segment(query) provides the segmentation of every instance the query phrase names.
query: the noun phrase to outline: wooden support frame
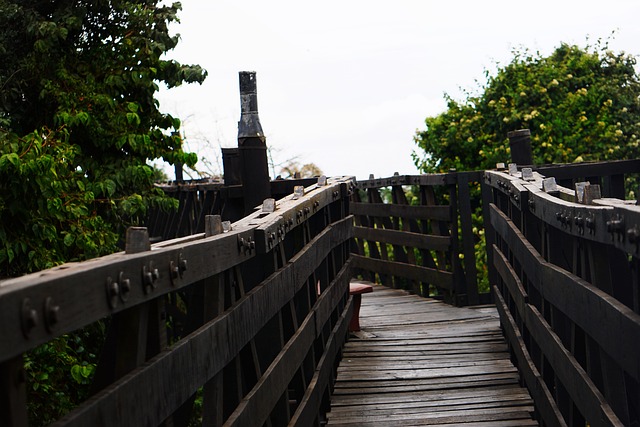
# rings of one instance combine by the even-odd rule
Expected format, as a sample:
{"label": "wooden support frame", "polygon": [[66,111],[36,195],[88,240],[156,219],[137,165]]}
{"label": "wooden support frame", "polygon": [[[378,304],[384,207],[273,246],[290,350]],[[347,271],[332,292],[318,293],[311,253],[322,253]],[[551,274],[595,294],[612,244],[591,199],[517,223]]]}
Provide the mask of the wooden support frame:
{"label": "wooden support frame", "polygon": [[[245,425],[258,419],[267,426],[288,423],[295,411],[304,411],[321,419],[325,404],[304,408],[303,397],[310,386],[314,371],[320,369],[324,382],[312,384],[325,397],[336,373],[318,365],[323,359],[326,367],[335,366],[344,338],[351,302],[348,291],[352,270],[348,247],[353,236],[353,218],[345,207],[352,178],[328,179],[327,185],[307,188],[303,197],[295,200],[290,196],[277,202],[276,212],[265,214],[258,212],[233,224],[231,231],[215,235],[195,235],[155,245],[151,251],[133,254],[117,254],[96,260],[4,282],[0,288],[0,307],[4,309],[0,355],[0,369],[12,371],[21,353],[42,342],[95,321],[107,315],[118,316],[147,312],[154,317],[160,312],[148,309],[173,294],[189,292],[190,297],[180,339],[169,348],[155,347],[159,353],[143,351],[145,357],[119,374],[106,377],[92,398],[58,421],[55,425],[88,425],[100,420],[110,425],[135,426],[140,425],[183,424],[192,411],[194,393],[203,386],[206,410],[201,415],[206,425]],[[56,326],[36,326],[24,333],[20,320],[9,307],[26,300],[35,304],[52,294],[56,295]],[[9,384],[0,384],[13,409],[24,408],[24,393]],[[1,415],[4,426],[26,425],[26,418],[9,411]],[[126,283],[128,288],[125,298],[108,292]],[[258,342],[274,342],[279,341],[278,346],[257,346]],[[317,276],[326,282],[321,288],[316,287]]]}

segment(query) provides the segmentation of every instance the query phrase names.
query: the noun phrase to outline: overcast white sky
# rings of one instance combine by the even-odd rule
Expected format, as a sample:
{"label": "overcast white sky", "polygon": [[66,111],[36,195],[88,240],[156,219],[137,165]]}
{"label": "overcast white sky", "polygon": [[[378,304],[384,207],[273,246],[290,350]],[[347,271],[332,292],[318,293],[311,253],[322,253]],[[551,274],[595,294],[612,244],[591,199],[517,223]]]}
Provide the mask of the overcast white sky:
{"label": "overcast white sky", "polygon": [[411,159],[414,131],[424,128],[424,118],[445,111],[444,92],[461,99],[459,88],[475,89],[477,80],[484,82],[483,71],[508,62],[513,48],[522,46],[547,54],[562,42],[585,45],[587,38],[593,42],[617,32],[609,47],[640,55],[640,0],[581,1],[539,0],[535,2],[516,1],[344,0],[326,0],[321,2],[237,0],[182,0],[181,24],[173,28],[181,35],[181,44],[168,56],[184,63],[198,63],[208,70],[209,75],[203,86],[191,85],[160,92],[161,109],[181,118],[188,149],[199,154],[199,169],[215,173],[220,172],[220,147],[235,147],[240,110],[238,80],[238,71],[256,71],[261,123],[277,163],[297,156],[300,163],[314,162],[327,175],[356,175],[360,180],[372,173],[377,177],[418,172]]}

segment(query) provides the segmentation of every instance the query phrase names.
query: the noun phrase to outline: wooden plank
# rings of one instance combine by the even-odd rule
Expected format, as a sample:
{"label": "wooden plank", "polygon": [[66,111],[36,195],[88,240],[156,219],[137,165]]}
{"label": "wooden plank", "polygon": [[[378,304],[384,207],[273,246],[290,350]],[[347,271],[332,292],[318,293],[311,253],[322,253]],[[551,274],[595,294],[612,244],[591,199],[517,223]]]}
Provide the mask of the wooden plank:
{"label": "wooden plank", "polygon": [[252,390],[247,394],[224,425],[232,426],[263,425],[280,398],[287,390],[288,385],[296,372],[300,368],[316,337],[315,312],[311,311],[307,316],[294,335],[283,348]]}
{"label": "wooden plank", "polygon": [[618,426],[622,424],[606,401],[604,397],[593,383],[584,370],[562,343],[558,336],[554,334],[547,322],[534,306],[528,305],[525,313],[524,320],[532,336],[553,368],[556,376],[561,382],[582,414],[591,426]]}
{"label": "wooden plank", "polygon": [[[0,360],[4,360],[58,336],[78,329],[110,315],[151,300],[236,265],[254,255],[238,251],[238,237],[247,235],[246,231],[233,231],[223,235],[188,243],[181,247],[165,248],[137,254],[120,253],[81,263],[61,266],[50,270],[6,281],[0,284]],[[57,324],[50,334],[42,322],[30,332],[28,341],[22,334],[18,309],[24,300],[29,299],[33,306],[42,307],[49,296],[59,308]],[[107,279],[118,282],[120,277],[129,280],[130,290],[124,303],[116,298],[117,307],[111,308],[107,296]],[[171,263],[177,263],[181,256],[191,267],[175,285],[170,281],[169,268]],[[143,268],[150,265],[157,266],[159,275],[152,292],[146,294],[143,282]]]}
{"label": "wooden plank", "polygon": [[376,217],[397,217],[409,219],[425,219],[447,221],[451,221],[451,211],[449,206],[428,206],[399,205],[380,203],[359,203],[355,202],[350,204],[350,210],[352,214],[360,215],[364,215]]}
{"label": "wooden plank", "polygon": [[343,266],[329,286],[319,297],[314,307],[314,311],[316,319],[316,337],[320,336],[324,328],[327,321],[328,321],[338,305],[339,301],[348,297],[349,285],[352,271],[351,264],[351,258]]}
{"label": "wooden plank", "polygon": [[[551,303],[578,325],[590,336],[630,375],[638,382],[640,378],[640,365],[636,362],[640,356],[640,315],[601,290],[568,272],[545,261],[535,249],[526,240],[522,234],[505,215],[492,204],[491,209],[491,221],[495,229],[507,243],[514,255],[519,261],[531,284],[539,291],[543,298]],[[611,333],[611,329],[616,330],[616,334]],[[580,305],[574,302],[580,300]]]}
{"label": "wooden plank", "polygon": [[558,179],[572,179],[583,178],[589,176],[608,176],[621,174],[638,173],[640,170],[640,161],[636,159],[632,160],[620,160],[601,162],[590,162],[575,164],[569,164],[546,166],[538,166],[533,169],[545,176],[552,176]]}
{"label": "wooden plank", "polygon": [[[411,307],[420,298],[401,291],[390,292],[376,285],[370,298],[363,298],[360,323],[365,334],[346,343],[338,373],[338,378],[332,398],[332,409],[329,415],[328,426],[359,425],[401,425],[462,424],[475,425],[482,422],[492,425],[504,421],[509,425],[536,425],[530,417],[533,410],[531,397],[519,384],[517,371],[510,361],[505,342],[500,340],[495,311],[490,315],[488,307],[483,311],[452,307],[441,302],[424,303],[425,310],[412,312],[405,316],[393,310],[384,321],[385,301],[404,298]],[[379,338],[380,323],[388,333],[387,338]],[[416,327],[412,328],[406,324],[412,317]],[[401,307],[402,303],[391,306]]]}
{"label": "wooden plank", "polygon": [[452,290],[453,274],[446,271],[442,271],[424,267],[407,264],[368,258],[357,255],[352,256],[354,267],[385,274],[403,277],[421,282],[433,284],[443,289]]}
{"label": "wooden plank", "polygon": [[411,402],[400,407],[391,408],[386,405],[375,406],[373,407],[337,408],[333,410],[328,414],[330,420],[335,420],[335,424],[349,420],[349,422],[364,419],[371,420],[378,417],[382,422],[386,416],[395,416],[413,414],[418,414],[440,412],[452,412],[500,408],[519,408],[526,405],[527,409],[533,411],[533,402],[527,394],[510,397],[509,400],[495,400],[490,397],[475,399],[472,401],[465,399],[452,400],[445,403],[433,401],[420,402],[416,405]]}
{"label": "wooden plank", "polygon": [[434,250],[445,251],[449,249],[450,245],[450,237],[430,235],[423,234],[404,231],[355,226],[354,229],[354,237],[367,240],[386,243],[429,250]]}
{"label": "wooden plank", "polygon": [[494,284],[493,290],[497,308],[500,314],[501,319],[507,339],[510,343],[510,347],[518,361],[519,370],[521,373],[529,391],[536,403],[538,413],[546,425],[553,427],[566,427],[567,425],[555,402],[551,393],[546,384],[542,378],[531,357],[514,320],[510,313],[502,296]]}
{"label": "wooden plank", "polygon": [[[126,376],[64,418],[64,422],[71,426],[84,426],[94,419],[105,419],[114,425],[135,426],[141,423],[158,424],[165,419],[200,387],[229,364],[270,319],[285,305],[306,282],[308,278],[332,249],[332,244],[346,241],[352,233],[350,218],[328,227],[314,239],[283,268],[246,294],[230,309],[210,322],[188,337],[175,344],[170,351],[165,351],[137,370],[135,375]],[[175,378],[182,378],[179,388],[175,382]],[[133,395],[141,397],[133,400],[129,397]],[[186,376],[185,366],[190,367]],[[216,352],[211,352],[210,348],[217,348]]]}
{"label": "wooden plank", "polygon": [[[299,209],[305,207],[311,209],[330,204],[335,200],[332,194],[340,188],[342,181],[338,180],[328,186],[316,189],[299,201],[282,202],[282,209],[263,217],[258,212],[234,224],[234,231],[207,238],[202,233],[196,238],[180,239],[154,246],[152,251],[136,254],[119,253],[80,263],[70,263],[48,270],[0,282],[0,362],[9,359],[53,338],[73,331],[118,312],[149,301],[207,278],[233,267],[255,256],[256,252],[239,246],[240,239],[246,242],[255,240],[256,228],[267,223],[271,224],[277,219],[295,219]],[[24,301],[28,299],[33,307],[43,307],[47,298],[52,298],[54,305],[59,307],[55,327],[47,329],[42,321],[30,331],[28,339],[22,334],[20,311]],[[108,297],[107,281],[118,282],[120,278],[128,280],[130,289],[126,296],[126,302],[121,299]],[[151,292],[145,284],[143,271],[146,267],[147,271],[158,270]],[[178,278],[171,278],[171,267],[179,264],[182,259],[187,267]],[[293,222],[295,227],[303,222]],[[110,301],[116,305],[111,307]]]}
{"label": "wooden plank", "polygon": [[317,367],[300,404],[291,418],[289,425],[292,426],[305,427],[314,425],[319,413],[323,397],[329,386],[333,381],[333,371],[337,356],[345,340],[349,321],[353,312],[353,297],[350,297],[344,309],[334,327],[329,338],[326,343],[324,352],[318,363]]}
{"label": "wooden plank", "polygon": [[504,282],[508,290],[510,295],[513,299],[517,308],[519,317],[520,315],[521,318],[525,310],[525,305],[529,303],[529,297],[517,275],[507,260],[505,256],[494,243],[492,250],[493,252],[494,265],[498,273]]}
{"label": "wooden plank", "polygon": [[401,175],[385,178],[377,178],[365,180],[357,180],[356,187],[360,189],[377,188],[386,187],[394,185],[428,185],[430,186],[445,185],[447,181],[448,174],[424,174],[420,175]]}
{"label": "wooden plank", "polygon": [[379,426],[381,422],[386,426],[393,427],[397,426],[402,427],[409,425],[435,425],[449,423],[472,423],[476,426],[478,422],[491,422],[503,420],[520,420],[518,419],[530,420],[530,407],[523,407],[523,408],[507,410],[503,408],[459,411],[454,411],[430,415],[422,413],[418,416],[406,415],[388,415],[382,418],[370,418],[363,420],[348,420],[332,422],[328,425],[334,425],[346,427],[375,426]]}

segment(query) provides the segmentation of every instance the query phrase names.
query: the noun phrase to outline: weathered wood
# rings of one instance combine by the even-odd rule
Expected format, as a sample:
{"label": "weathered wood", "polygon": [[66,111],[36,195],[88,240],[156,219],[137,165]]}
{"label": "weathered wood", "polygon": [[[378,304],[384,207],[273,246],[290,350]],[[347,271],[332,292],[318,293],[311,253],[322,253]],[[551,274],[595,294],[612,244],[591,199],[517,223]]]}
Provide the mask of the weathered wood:
{"label": "weathered wood", "polygon": [[225,425],[234,426],[257,425],[263,425],[280,398],[286,391],[288,385],[309,351],[316,337],[315,314],[312,310],[295,334],[284,347],[253,389],[243,400],[226,422]]}
{"label": "weathered wood", "polygon": [[[369,298],[364,298],[361,315],[362,335],[347,342],[338,374],[328,425],[421,425],[468,422],[471,426],[483,421],[496,423],[502,419],[509,420],[514,425],[531,425],[532,401],[526,390],[519,387],[516,368],[510,363],[506,345],[498,334],[497,315],[493,310],[479,311],[452,307],[438,301],[424,299],[399,290],[390,290],[377,286]],[[409,306],[411,315],[399,316],[397,312],[384,313],[388,306],[385,301],[393,301],[391,307]],[[412,317],[419,323],[419,329],[411,329],[406,325],[407,319]],[[388,331],[388,338],[381,337],[380,330]],[[397,303],[397,299],[405,299],[405,304]],[[421,306],[423,311],[410,310]]]}
{"label": "weathered wood", "polygon": [[450,206],[428,206],[399,205],[380,203],[350,203],[351,214],[364,215],[376,217],[397,217],[409,219],[422,219],[429,220],[450,221],[451,215]]}
{"label": "weathered wood", "polygon": [[380,229],[356,226],[354,229],[354,237],[361,239],[411,247],[421,249],[445,251],[449,249],[450,245],[450,237],[430,235],[423,234],[404,231]]}
{"label": "weathered wood", "polygon": [[[614,298],[583,280],[545,261],[527,241],[521,233],[506,216],[493,206],[491,210],[491,221],[495,229],[507,243],[524,270],[530,282],[547,301],[564,313],[590,336],[598,342],[601,347],[637,381],[640,379],[640,367],[637,362],[637,356],[640,352],[640,316]],[[609,328],[601,327],[608,324],[614,325],[618,333],[611,334]],[[555,286],[544,286],[551,283]],[[581,304],[574,304],[578,300]]]}
{"label": "weathered wood", "polygon": [[470,184],[469,175],[465,173],[460,173],[457,175],[458,181],[458,200],[460,215],[460,223],[462,234],[462,252],[464,255],[464,265],[466,288],[466,305],[474,305],[479,303],[476,262],[475,249],[475,237],[473,233],[471,203],[471,198],[469,186]]}
{"label": "weathered wood", "polygon": [[24,363],[22,355],[0,363],[0,425],[5,426],[25,427],[29,425],[28,421],[26,391],[26,375],[24,371]]}
{"label": "weathered wood", "polygon": [[[277,405],[281,408],[276,423],[289,419],[288,385],[293,380],[302,387],[291,396],[302,395],[309,376],[303,371],[316,366],[305,361],[324,355],[323,344],[330,337],[323,332],[333,327],[336,317],[349,310],[345,305],[351,269],[344,246],[353,235],[353,218],[337,216],[338,221],[328,224],[316,220],[313,227],[307,227],[309,221],[304,211],[296,231],[304,228],[308,243],[296,249],[292,232],[293,255],[289,261],[282,257],[281,268],[259,283],[253,282],[273,270],[260,265],[284,248],[279,245],[263,255],[246,243],[254,240],[262,219],[266,230],[278,221],[256,216],[237,223],[235,230],[217,236],[181,239],[176,246],[164,244],[150,253],[113,256],[92,264],[97,268],[121,268],[128,263],[143,276],[143,266],[158,283],[145,282],[149,287],[135,290],[136,282],[131,280],[131,298],[119,302],[120,309],[108,305],[109,313],[135,313],[160,301],[167,293],[190,286],[196,292],[186,300],[189,316],[196,315],[185,328],[185,334],[207,320],[206,324],[119,380],[109,385],[88,401],[59,421],[56,425],[87,425],[98,419],[109,425],[158,425],[172,417],[179,424],[190,409],[190,399],[199,387],[205,386],[205,402],[213,406],[205,408],[204,419],[206,425],[220,425],[224,420],[222,406],[229,407],[228,401],[222,404],[223,382],[236,385],[228,390],[244,401],[238,419],[252,419],[256,413],[269,424],[270,407],[263,402],[273,403],[275,385]],[[268,369],[262,368],[256,338],[274,318],[280,320],[280,336],[285,335],[288,344],[278,357],[267,361]],[[321,268],[326,268],[328,284],[317,303],[302,310],[292,302],[312,287],[315,302],[315,274]],[[59,275],[71,282],[94,277],[85,264],[57,270]],[[30,282],[23,289],[20,280],[1,283],[0,288],[2,303],[21,292],[34,291]],[[261,268],[259,274],[242,277],[229,271],[239,272],[239,263],[248,262]],[[73,318],[65,319],[64,328],[92,319],[95,315],[78,310]],[[325,366],[332,367],[343,341],[339,338]],[[329,196],[324,202],[338,204],[347,192],[340,186],[340,192]],[[284,204],[280,214],[296,214],[295,205]],[[191,258],[187,258],[196,248],[214,251]],[[158,259],[166,260],[167,270],[154,271]],[[52,282],[36,276],[35,281],[43,288]],[[310,204],[309,215],[315,203],[311,196],[299,203]],[[100,284],[100,294],[104,300],[107,289],[107,282]],[[283,326],[283,312],[292,317],[292,322]],[[228,287],[226,306],[222,291],[223,283]],[[68,307],[63,297],[55,300],[61,302],[60,311]],[[55,334],[65,332],[62,326],[50,329]],[[136,338],[134,342],[138,346],[146,340]],[[132,361],[137,364],[144,360],[136,356]],[[142,349],[135,354],[150,355]],[[253,395],[245,395],[255,385]],[[152,316],[160,318],[157,310]],[[162,346],[155,344],[156,352]],[[181,414],[175,419],[177,409]]]}
{"label": "weathered wood", "polygon": [[536,403],[538,413],[545,425],[556,427],[566,427],[567,425],[562,416],[556,404],[550,391],[541,376],[532,359],[516,324],[515,321],[509,312],[504,299],[494,285],[493,291],[497,309],[500,314],[502,324],[511,349],[514,353],[517,360],[519,369],[530,393]]}
{"label": "weathered wood", "polygon": [[389,261],[380,260],[354,255],[352,258],[354,263],[354,267],[368,270],[383,274],[387,274],[406,278],[431,284],[447,290],[451,290],[452,286],[453,277],[452,273],[445,271],[441,271],[425,267]]}
{"label": "weathered wood", "polygon": [[321,407],[323,398],[327,393],[329,384],[334,374],[335,362],[341,348],[345,340],[349,322],[352,312],[352,297],[350,297],[344,310],[337,321],[325,346],[324,352],[319,361],[313,376],[300,404],[291,418],[289,425],[294,426],[303,427],[315,425],[318,417],[318,412]]}

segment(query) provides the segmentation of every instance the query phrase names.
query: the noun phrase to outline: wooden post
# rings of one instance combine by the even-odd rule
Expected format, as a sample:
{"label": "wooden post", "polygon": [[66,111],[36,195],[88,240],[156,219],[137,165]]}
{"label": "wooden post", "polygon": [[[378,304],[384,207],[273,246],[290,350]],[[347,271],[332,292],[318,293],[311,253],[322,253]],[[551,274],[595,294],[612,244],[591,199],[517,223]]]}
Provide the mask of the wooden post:
{"label": "wooden post", "polygon": [[0,425],[5,426],[24,427],[28,426],[27,406],[26,395],[26,382],[23,357],[21,355],[0,364]]}
{"label": "wooden post", "polygon": [[529,129],[522,129],[516,131],[508,132],[507,136],[509,140],[512,162],[518,165],[533,165],[533,159],[531,147],[531,140],[530,138],[531,134]]}
{"label": "wooden post", "polygon": [[[120,378],[155,355],[167,345],[166,328],[164,320],[164,298],[159,298],[139,305],[115,314],[112,318],[98,366],[92,386],[92,393],[96,392]],[[130,254],[144,252],[150,250],[149,236],[146,227],[130,227],[127,231],[126,236],[125,253]],[[150,265],[148,274],[153,278],[159,273],[152,270]]]}

